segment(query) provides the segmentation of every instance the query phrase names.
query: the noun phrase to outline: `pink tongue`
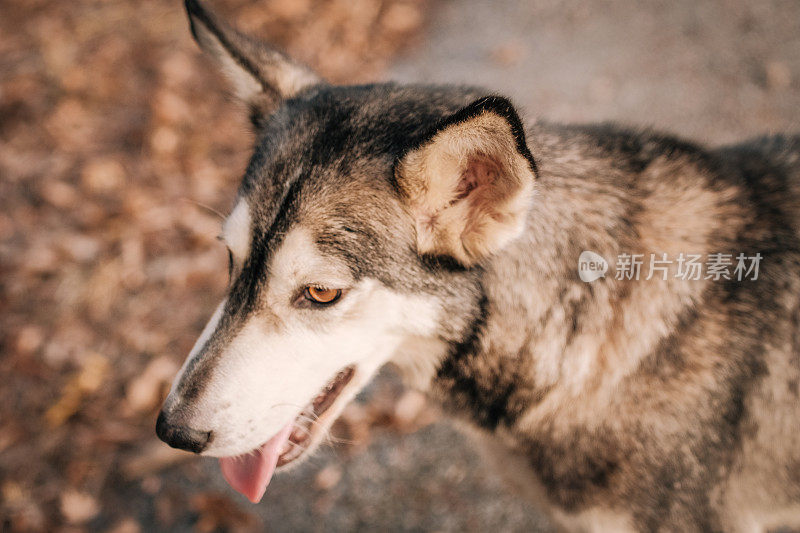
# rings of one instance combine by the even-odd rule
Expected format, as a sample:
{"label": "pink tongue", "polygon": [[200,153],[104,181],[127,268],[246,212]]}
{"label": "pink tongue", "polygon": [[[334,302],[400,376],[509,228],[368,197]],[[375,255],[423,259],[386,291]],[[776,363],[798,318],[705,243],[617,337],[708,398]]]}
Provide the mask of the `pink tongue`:
{"label": "pink tongue", "polygon": [[269,483],[277,464],[281,450],[288,440],[292,427],[291,422],[258,449],[243,456],[220,458],[219,462],[222,474],[231,487],[245,496],[253,503],[259,503]]}

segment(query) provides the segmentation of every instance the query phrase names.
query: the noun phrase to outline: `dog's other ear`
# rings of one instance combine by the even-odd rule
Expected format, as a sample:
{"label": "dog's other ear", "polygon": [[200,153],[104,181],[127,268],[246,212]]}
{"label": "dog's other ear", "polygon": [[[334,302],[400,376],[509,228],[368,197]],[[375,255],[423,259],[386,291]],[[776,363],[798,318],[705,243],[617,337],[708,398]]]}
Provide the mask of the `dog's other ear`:
{"label": "dog's other ear", "polygon": [[309,69],[294,62],[278,51],[238,31],[221,20],[197,0],[184,0],[194,38],[205,52],[214,59],[220,68],[232,82],[236,95],[250,107],[253,119],[257,121],[258,114],[267,115],[284,99],[290,98],[309,86],[324,83],[321,79]]}
{"label": "dog's other ear", "polygon": [[415,222],[417,237],[417,252],[423,255],[449,256],[468,267],[501,249],[523,231],[534,187],[536,166],[526,143],[522,124],[511,103],[503,97],[491,96],[477,100],[441,122],[400,158],[395,170],[395,178],[406,205]]}

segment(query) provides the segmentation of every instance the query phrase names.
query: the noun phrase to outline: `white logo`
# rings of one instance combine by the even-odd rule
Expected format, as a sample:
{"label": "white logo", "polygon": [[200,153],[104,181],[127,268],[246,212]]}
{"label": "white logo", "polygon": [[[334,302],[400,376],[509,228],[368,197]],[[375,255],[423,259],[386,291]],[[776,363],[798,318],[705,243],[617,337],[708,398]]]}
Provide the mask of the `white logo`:
{"label": "white logo", "polygon": [[592,251],[587,250],[581,253],[578,260],[578,272],[580,279],[584,282],[592,282],[602,277],[604,277],[609,267],[608,262],[600,255]]}

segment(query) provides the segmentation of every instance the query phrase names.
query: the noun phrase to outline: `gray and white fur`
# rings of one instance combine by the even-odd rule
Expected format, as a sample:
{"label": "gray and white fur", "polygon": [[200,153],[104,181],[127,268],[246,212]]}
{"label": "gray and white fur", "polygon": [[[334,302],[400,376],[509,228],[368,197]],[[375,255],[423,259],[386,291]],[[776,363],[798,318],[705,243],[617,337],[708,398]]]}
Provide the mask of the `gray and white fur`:
{"label": "gray and white fur", "polygon": [[[714,150],[667,135],[607,125],[567,126],[537,122],[525,127],[509,100],[474,87],[381,84],[335,87],[271,48],[230,28],[195,0],[186,1],[195,38],[227,74],[250,113],[256,136],[254,151],[222,234],[231,254],[229,290],[178,375],[159,419],[159,436],[174,446],[217,457],[243,454],[261,445],[297,415],[343,367],[354,366],[355,374],[320,423],[310,450],[342,409],[385,362],[402,368],[410,386],[419,388],[467,425],[518,487],[568,531],[761,531],[800,524],[800,136],[772,136]],[[762,254],[758,280],[680,280],[671,269],[667,279],[618,280],[611,275],[586,284],[577,277],[578,256],[588,249],[610,260],[621,254]],[[308,286],[342,291],[334,304],[320,304],[303,297]]]}

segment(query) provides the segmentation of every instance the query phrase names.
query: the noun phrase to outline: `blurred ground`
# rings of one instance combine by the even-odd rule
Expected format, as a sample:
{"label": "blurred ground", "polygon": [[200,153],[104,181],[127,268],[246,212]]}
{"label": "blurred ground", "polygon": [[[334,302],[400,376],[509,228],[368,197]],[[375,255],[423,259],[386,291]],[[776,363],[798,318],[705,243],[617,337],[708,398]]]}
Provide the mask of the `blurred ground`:
{"label": "blurred ground", "polygon": [[[423,404],[387,371],[348,412],[333,433],[344,441],[272,483],[262,504],[253,507],[226,487],[214,462],[172,451],[154,438],[153,427],[158,405],[168,383],[224,289],[226,256],[216,239],[219,219],[213,211],[227,212],[248,154],[249,137],[240,111],[222,97],[222,83],[191,42],[180,1],[4,0],[0,6],[0,381],[0,522],[3,530],[232,531],[468,530],[543,531],[547,523],[525,503],[508,494],[460,435]],[[664,128],[715,144],[763,132],[800,129],[800,3],[789,1],[628,2],[429,0],[216,0],[215,5],[243,27],[276,42],[335,81],[361,81],[389,77],[430,82],[447,81],[484,85],[512,96],[531,115],[569,121],[616,120]]]}
{"label": "blurred ground", "polygon": [[636,2],[617,0],[495,0],[491,1],[439,2],[426,39],[391,70],[395,79],[484,85],[513,98],[530,116],[565,122],[618,121],[641,126],[651,126],[713,144],[735,141],[752,135],[800,129],[800,4],[792,0],[747,1],[741,0],[687,0]]}

